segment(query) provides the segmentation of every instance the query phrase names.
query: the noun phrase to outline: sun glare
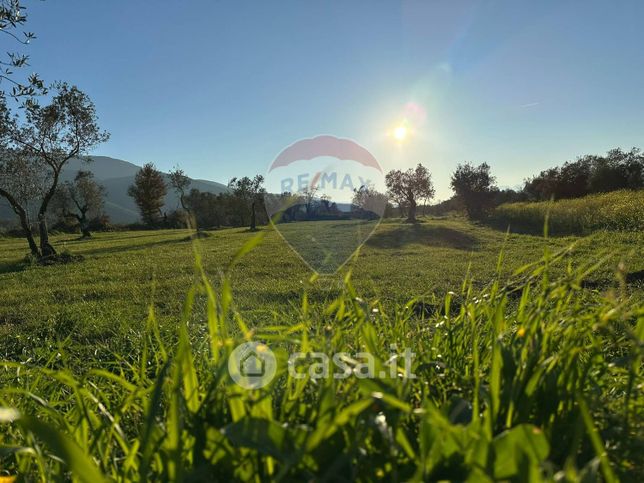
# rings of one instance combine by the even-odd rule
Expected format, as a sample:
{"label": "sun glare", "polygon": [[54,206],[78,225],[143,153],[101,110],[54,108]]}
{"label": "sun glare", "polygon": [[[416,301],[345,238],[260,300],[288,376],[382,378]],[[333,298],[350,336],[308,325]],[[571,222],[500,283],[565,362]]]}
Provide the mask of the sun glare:
{"label": "sun glare", "polygon": [[394,129],[394,130],[393,134],[395,139],[400,142],[405,141],[408,136],[408,131],[407,127],[403,126],[399,126]]}

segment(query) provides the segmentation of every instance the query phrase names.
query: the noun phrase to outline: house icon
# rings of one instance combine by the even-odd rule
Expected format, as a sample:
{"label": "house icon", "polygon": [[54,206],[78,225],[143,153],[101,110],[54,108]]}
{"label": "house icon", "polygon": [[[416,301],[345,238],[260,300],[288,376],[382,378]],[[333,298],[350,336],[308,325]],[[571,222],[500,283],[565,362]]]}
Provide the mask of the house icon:
{"label": "house icon", "polygon": [[256,341],[249,341],[238,346],[233,350],[228,359],[228,371],[234,382],[246,389],[255,389],[263,387],[270,383],[276,374],[277,366],[277,361],[274,354],[267,345]]}
{"label": "house icon", "polygon": [[266,364],[265,360],[258,355],[255,351],[250,351],[241,358],[240,363],[240,374],[244,377],[264,377],[266,370]]}

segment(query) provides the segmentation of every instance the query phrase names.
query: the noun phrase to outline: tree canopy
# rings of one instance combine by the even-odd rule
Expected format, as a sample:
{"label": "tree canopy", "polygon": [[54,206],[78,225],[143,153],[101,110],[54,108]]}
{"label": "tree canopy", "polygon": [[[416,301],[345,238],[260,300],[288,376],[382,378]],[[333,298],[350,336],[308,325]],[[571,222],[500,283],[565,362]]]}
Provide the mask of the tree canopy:
{"label": "tree canopy", "polygon": [[134,184],[129,187],[127,195],[132,196],[140,211],[143,223],[151,227],[157,225],[161,216],[161,210],[164,204],[164,198],[167,193],[167,187],[162,174],[158,171],[153,163],[146,163],[136,174]]}
{"label": "tree canopy", "polygon": [[420,200],[427,200],[432,199],[435,193],[430,173],[428,169],[419,163],[415,168],[411,168],[406,171],[397,170],[393,170],[388,173],[385,178],[387,189],[387,193],[391,200],[401,207],[404,206],[407,210],[407,221],[412,222],[416,222],[416,211],[417,205]]}
{"label": "tree canopy", "polygon": [[523,190],[530,199],[539,200],[574,198],[596,193],[606,192],[621,189],[639,189],[644,187],[644,155],[639,148],[632,148],[629,152],[616,147],[604,155],[585,155],[574,161],[568,161],[564,165],[543,171],[538,175],[526,180]]}
{"label": "tree canopy", "polygon": [[493,207],[494,195],[497,190],[495,183],[495,178],[491,175],[490,167],[486,162],[474,167],[470,162],[458,165],[451,178],[451,185],[452,189],[456,195],[463,203],[470,218],[477,219],[485,215],[486,212]]}
{"label": "tree canopy", "polygon": [[237,178],[232,178],[229,183],[228,186],[231,191],[233,196],[238,200],[238,211],[242,225],[245,225],[246,215],[250,211],[250,229],[255,231],[256,227],[257,212],[256,211],[258,204],[261,204],[265,190],[263,186],[264,178],[261,174],[251,178],[247,177]]}
{"label": "tree canopy", "polygon": [[[0,195],[6,199],[19,218],[33,254],[39,257],[47,257],[57,253],[49,242],[46,214],[50,203],[58,187],[61,172],[70,159],[79,158],[89,161],[86,155],[96,146],[109,138],[109,133],[100,129],[94,105],[90,98],[75,86],[60,81],[52,86],[52,95],[48,103],[43,105],[35,100],[23,104],[20,116],[11,113],[4,99],[0,99],[0,114],[2,121],[0,132],[0,148],[2,152],[0,158]],[[39,248],[35,243],[27,213],[27,202],[37,203],[37,218],[39,229]]]}
{"label": "tree canopy", "polygon": [[95,181],[93,173],[89,171],[79,170],[73,181],[67,181],[61,184],[54,198],[54,205],[57,212],[64,218],[73,218],[78,221],[83,238],[91,236],[89,225],[90,218],[97,217],[101,214],[103,208],[106,191],[104,187]]}

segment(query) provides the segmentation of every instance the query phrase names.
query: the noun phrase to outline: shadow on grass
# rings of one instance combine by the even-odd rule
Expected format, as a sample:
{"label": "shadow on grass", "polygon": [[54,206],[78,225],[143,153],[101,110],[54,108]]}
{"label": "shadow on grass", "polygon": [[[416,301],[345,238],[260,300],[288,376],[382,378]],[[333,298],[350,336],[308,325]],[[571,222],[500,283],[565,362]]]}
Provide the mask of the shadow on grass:
{"label": "shadow on grass", "polygon": [[[92,255],[96,255],[127,252],[144,250],[177,243],[187,243],[191,241],[185,238],[177,238],[149,243],[131,244],[119,244],[111,246],[91,249],[81,251],[83,253],[75,256],[82,257]],[[23,259],[11,261],[0,262],[0,275],[4,274],[20,272],[31,266],[46,266],[50,264],[41,265],[37,264],[31,264]],[[57,266],[57,263],[52,264]]]}
{"label": "shadow on grass", "polygon": [[[83,243],[87,242],[90,243],[94,241],[99,242],[108,242],[110,243],[121,240],[131,240],[143,238],[150,238],[154,237],[158,238],[164,236],[164,234],[158,232],[162,229],[157,230],[137,230],[141,233],[134,235],[130,234],[135,230],[127,231],[122,231],[118,230],[114,231],[100,231],[92,232],[92,236],[84,238],[78,234],[69,238],[56,239],[56,243],[71,243],[76,242]],[[166,229],[168,233],[183,231],[187,234],[191,230],[183,229]]]}
{"label": "shadow on grass", "polygon": [[0,262],[0,275],[3,274],[14,273],[22,271],[30,265],[23,260],[17,260],[19,261],[5,262]]}
{"label": "shadow on grass", "polygon": [[29,267],[45,266],[66,265],[72,263],[82,262],[84,259],[84,255],[73,255],[67,252],[61,252],[61,253],[38,260],[31,259],[27,256],[21,260],[10,262],[5,262],[0,264],[0,274],[10,273],[14,273],[22,271]]}
{"label": "shadow on grass", "polygon": [[127,252],[151,249],[152,248],[179,243],[189,243],[190,239],[185,238],[167,239],[149,243],[129,244],[121,244],[82,251],[83,255],[95,255]]}
{"label": "shadow on grass", "polygon": [[[612,287],[616,287],[620,284],[616,278],[602,278],[604,279],[592,280],[582,280],[582,287],[584,288],[594,290],[604,290]],[[627,273],[624,278],[624,282],[629,286],[635,288],[644,288],[644,270],[639,270],[631,273]]]}
{"label": "shadow on grass", "polygon": [[[509,231],[514,234],[538,236],[543,237],[544,233],[544,224],[540,222],[531,223],[516,221],[492,219],[478,221],[483,226],[499,231],[505,232]],[[564,226],[558,223],[549,222],[548,237],[555,237],[583,236],[592,233],[593,230],[583,229],[579,227],[572,227]]]}
{"label": "shadow on grass", "polygon": [[452,248],[470,251],[478,249],[478,239],[472,235],[451,228],[421,224],[411,224],[409,225],[403,225],[395,229],[377,232],[370,237],[366,244],[373,247],[385,249],[403,248],[408,245],[415,244],[427,246]]}

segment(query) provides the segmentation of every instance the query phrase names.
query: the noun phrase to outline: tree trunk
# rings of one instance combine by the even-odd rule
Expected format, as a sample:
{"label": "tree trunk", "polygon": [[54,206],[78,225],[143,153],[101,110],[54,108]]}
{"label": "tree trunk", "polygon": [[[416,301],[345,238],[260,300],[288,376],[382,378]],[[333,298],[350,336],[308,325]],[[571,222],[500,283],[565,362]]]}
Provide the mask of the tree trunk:
{"label": "tree trunk", "polygon": [[52,245],[49,243],[47,222],[45,214],[39,214],[39,227],[40,249],[41,254],[42,258],[44,258],[56,255],[56,252]]}
{"label": "tree trunk", "polygon": [[187,212],[191,211],[187,208],[187,206],[185,202],[185,195],[183,191],[181,191],[179,198],[180,204],[182,208],[182,209]]}
{"label": "tree trunk", "polygon": [[79,224],[82,236],[82,238],[89,238],[92,236],[90,231],[89,228],[89,223],[88,221],[85,213],[82,213],[82,215],[77,217]]}
{"label": "tree trunk", "polygon": [[416,222],[416,209],[417,207],[415,199],[411,199],[410,198],[409,203],[407,222]]}
{"label": "tree trunk", "polygon": [[27,217],[27,213],[11,194],[0,189],[0,195],[7,199],[13,210],[18,216],[30,248],[31,254],[40,259],[41,254],[35,241],[32,230]]}
{"label": "tree trunk", "polygon": [[256,205],[255,201],[253,201],[251,207],[251,217],[250,230],[255,232],[256,228]]}
{"label": "tree trunk", "polygon": [[58,185],[58,182],[61,168],[56,169],[52,166],[54,169],[54,173],[51,187],[45,195],[41,203],[38,215],[40,246],[41,256],[44,258],[56,255],[56,251],[49,242],[48,233],[48,229],[46,219],[46,213],[49,203],[53,197]]}
{"label": "tree trunk", "polygon": [[196,229],[197,225],[196,220],[191,211],[188,207],[185,199],[185,195],[183,191],[181,191],[179,199],[180,199],[180,204],[184,212],[184,221],[188,229],[190,229],[194,226]]}
{"label": "tree trunk", "polygon": [[40,258],[41,254],[35,241],[31,227],[27,219],[26,214],[24,210],[19,214],[21,225],[26,237],[30,248],[31,254],[37,258]]}

